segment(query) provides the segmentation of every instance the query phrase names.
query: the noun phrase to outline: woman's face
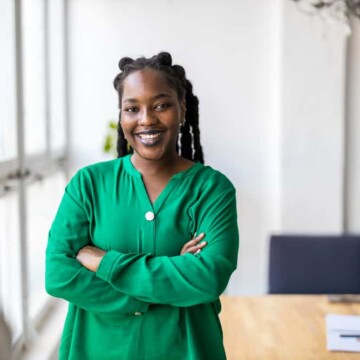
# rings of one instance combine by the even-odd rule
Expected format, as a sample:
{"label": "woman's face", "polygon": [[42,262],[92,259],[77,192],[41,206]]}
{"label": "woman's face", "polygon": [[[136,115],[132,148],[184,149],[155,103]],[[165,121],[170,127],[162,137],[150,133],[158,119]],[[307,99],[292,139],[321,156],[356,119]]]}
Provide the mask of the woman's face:
{"label": "woman's face", "polygon": [[170,159],[176,156],[176,144],[181,120],[184,116],[185,112],[185,102],[179,102],[178,96],[176,90],[169,86],[164,74],[162,72],[148,68],[131,73],[124,81],[121,108],[121,125],[126,139],[133,149],[135,157],[139,157],[148,160],[153,160]]}

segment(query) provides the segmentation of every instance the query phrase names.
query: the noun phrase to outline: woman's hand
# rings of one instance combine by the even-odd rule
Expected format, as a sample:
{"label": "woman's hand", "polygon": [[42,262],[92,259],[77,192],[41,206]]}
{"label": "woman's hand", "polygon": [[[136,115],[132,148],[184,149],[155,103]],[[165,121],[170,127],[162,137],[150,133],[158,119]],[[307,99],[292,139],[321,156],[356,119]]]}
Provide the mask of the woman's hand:
{"label": "woman's hand", "polygon": [[207,242],[203,242],[199,244],[199,242],[205,238],[205,234],[203,233],[201,233],[201,234],[195,237],[184,245],[181,251],[180,255],[182,255],[186,253],[197,254],[207,245]]}
{"label": "woman's hand", "polygon": [[96,272],[102,259],[106,253],[106,252],[97,247],[91,246],[87,246],[83,247],[78,253],[76,257],[76,258],[81,264],[83,266],[89,270],[93,272]]}
{"label": "woman's hand", "polygon": [[[96,272],[99,266],[102,259],[106,253],[106,252],[99,248],[92,246],[88,245],[79,250],[76,258],[81,264],[83,266],[92,272]],[[181,251],[180,256],[186,253],[197,254],[208,244],[206,242],[198,243],[205,238],[205,234],[201,232],[201,234],[191,240],[184,245]]]}

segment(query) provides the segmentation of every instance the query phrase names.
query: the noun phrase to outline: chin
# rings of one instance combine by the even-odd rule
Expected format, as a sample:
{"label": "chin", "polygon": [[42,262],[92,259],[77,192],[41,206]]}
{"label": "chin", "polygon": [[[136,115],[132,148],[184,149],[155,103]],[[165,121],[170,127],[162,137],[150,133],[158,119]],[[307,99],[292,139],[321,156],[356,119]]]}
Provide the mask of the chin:
{"label": "chin", "polygon": [[149,161],[159,161],[173,156],[173,152],[168,151],[170,150],[160,149],[152,149],[151,147],[147,149],[141,149],[141,151],[135,150],[134,151],[139,159],[141,159]]}
{"label": "chin", "polygon": [[144,150],[139,151],[135,150],[134,151],[139,159],[149,160],[158,161],[156,160],[161,160],[164,156],[163,152],[155,151],[149,149],[149,150],[142,151]]}

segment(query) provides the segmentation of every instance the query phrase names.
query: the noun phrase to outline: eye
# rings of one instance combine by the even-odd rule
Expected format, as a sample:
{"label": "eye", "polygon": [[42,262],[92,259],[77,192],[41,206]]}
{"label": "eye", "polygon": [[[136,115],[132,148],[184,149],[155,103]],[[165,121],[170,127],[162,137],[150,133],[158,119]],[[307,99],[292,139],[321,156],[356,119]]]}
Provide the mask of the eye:
{"label": "eye", "polygon": [[123,110],[126,112],[131,113],[135,113],[139,111],[137,107],[128,107]]}
{"label": "eye", "polygon": [[155,107],[155,110],[160,111],[164,110],[172,106],[171,105],[170,103],[159,103],[161,104],[157,104]]}

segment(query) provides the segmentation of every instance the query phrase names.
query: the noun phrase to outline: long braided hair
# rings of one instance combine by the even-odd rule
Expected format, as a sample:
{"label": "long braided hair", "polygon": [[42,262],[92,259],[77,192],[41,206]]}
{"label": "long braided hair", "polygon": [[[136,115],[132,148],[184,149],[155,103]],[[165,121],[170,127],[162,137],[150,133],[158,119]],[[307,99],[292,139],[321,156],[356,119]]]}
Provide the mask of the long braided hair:
{"label": "long braided hair", "polygon": [[187,80],[184,68],[179,65],[172,65],[172,58],[170,54],[166,52],[162,52],[150,58],[141,57],[134,60],[128,57],[123,57],[119,62],[119,67],[121,71],[115,78],[113,84],[119,96],[119,107],[120,111],[119,116],[118,130],[117,149],[118,157],[122,157],[133,152],[125,138],[120,124],[121,118],[121,104],[123,92],[123,87],[124,81],[128,75],[134,72],[148,68],[163,72],[169,84],[177,93],[179,101],[185,99],[186,105],[185,121],[180,129],[177,146],[177,151],[180,156],[196,162],[204,163],[202,147],[200,141],[198,98],[193,93],[192,84]]}

